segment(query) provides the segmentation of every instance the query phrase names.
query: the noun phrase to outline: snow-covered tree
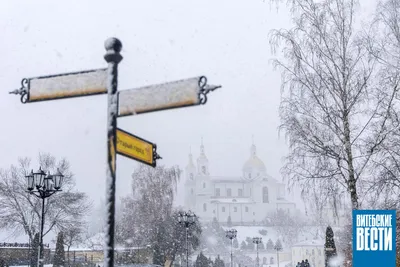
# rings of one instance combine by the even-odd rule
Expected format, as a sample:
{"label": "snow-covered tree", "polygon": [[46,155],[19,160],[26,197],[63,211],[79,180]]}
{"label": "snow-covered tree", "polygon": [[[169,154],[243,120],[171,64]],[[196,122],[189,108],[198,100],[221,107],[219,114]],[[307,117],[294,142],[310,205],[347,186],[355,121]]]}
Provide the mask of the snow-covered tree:
{"label": "snow-covered tree", "polygon": [[[123,198],[122,203],[122,215],[117,225],[117,235],[120,242],[128,246],[131,240],[135,240],[137,246],[143,246],[150,245],[153,250],[153,263],[164,266],[167,259],[173,264],[176,256],[185,253],[186,232],[184,226],[178,223],[178,211],[172,208],[177,185],[181,172],[178,167],[174,167],[168,168],[161,166],[153,168],[143,165],[139,165],[132,175],[132,196]],[[198,247],[201,234],[201,229],[200,222],[197,220],[195,224],[189,227],[190,242],[191,252]]]}
{"label": "snow-covered tree", "polygon": [[259,229],[259,233],[263,236],[266,236],[268,232],[266,229],[262,229],[260,231]]}
{"label": "snow-covered tree", "polygon": [[281,251],[283,248],[282,244],[280,239],[277,239],[276,243],[275,241],[274,249],[278,251]]}
{"label": "snow-covered tree", "polygon": [[267,250],[273,250],[274,248],[274,244],[272,240],[270,238],[267,242],[266,247]]}
{"label": "snow-covered tree", "polygon": [[276,210],[278,211],[267,214],[267,217],[271,226],[273,226],[277,233],[285,239],[283,240],[287,240],[288,246],[298,241],[299,234],[302,232],[305,227],[305,223],[300,218],[290,214],[282,209]]}
{"label": "snow-covered tree", "polygon": [[275,66],[282,70],[282,97],[280,110],[281,126],[289,140],[290,151],[283,169],[285,177],[293,184],[299,184],[305,191],[319,184],[323,185],[328,181],[333,181],[342,186],[343,191],[347,192],[351,202],[351,208],[356,210],[360,207],[363,185],[371,178],[371,174],[377,154],[386,143],[388,135],[397,129],[390,121],[396,101],[397,89],[395,83],[383,85],[380,72],[381,66],[376,58],[370,56],[367,47],[359,37],[356,21],[357,17],[356,0],[298,0],[289,2],[294,27],[290,29],[273,30],[271,37],[272,49],[282,48],[284,60],[274,60]]}
{"label": "snow-covered tree", "polygon": [[225,264],[223,260],[221,259],[220,258],[219,254],[215,260],[214,265],[214,267],[225,267]]}
{"label": "snow-covered tree", "polygon": [[76,245],[80,243],[82,241],[83,227],[85,226],[77,226],[79,225],[68,228],[63,232],[63,245],[65,245],[67,249],[67,263],[69,267],[70,265],[70,249],[72,245]]}
{"label": "snow-covered tree", "polygon": [[65,258],[64,243],[63,232],[60,232],[57,237],[56,247],[54,256],[53,261],[53,266],[56,267],[63,267],[65,264]]}
{"label": "snow-covered tree", "polygon": [[242,250],[246,250],[248,247],[247,248],[247,243],[244,241],[242,241],[240,245],[240,249]]}
{"label": "snow-covered tree", "polygon": [[32,267],[37,267],[38,256],[39,240],[39,233],[35,233],[34,238],[31,244],[30,265],[31,264]]}
{"label": "snow-covered tree", "polygon": [[206,256],[201,252],[200,253],[197,257],[196,261],[195,262],[195,267],[210,267],[210,263]]}
{"label": "snow-covered tree", "polygon": [[330,265],[330,263],[331,259],[338,255],[337,254],[334,238],[334,234],[332,229],[329,225],[326,229],[326,235],[324,248],[325,250],[325,267],[334,267]]}
{"label": "snow-covered tree", "polygon": [[[38,230],[40,223],[41,210],[42,200],[26,192],[27,188],[27,180],[25,176],[32,171],[31,160],[27,158],[18,159],[18,165],[13,165],[8,169],[4,169],[0,170],[0,228],[7,230],[11,233],[18,235],[23,231],[29,236],[30,240],[34,240],[34,235]],[[75,185],[73,175],[70,170],[70,166],[67,160],[63,159],[57,161],[55,157],[48,154],[39,154],[39,165],[45,171],[55,172],[58,167],[64,177],[62,191],[56,193],[45,200],[45,225],[43,234],[44,236],[51,231],[61,231],[73,226],[81,223],[90,210],[91,204],[86,194],[75,190]]]}

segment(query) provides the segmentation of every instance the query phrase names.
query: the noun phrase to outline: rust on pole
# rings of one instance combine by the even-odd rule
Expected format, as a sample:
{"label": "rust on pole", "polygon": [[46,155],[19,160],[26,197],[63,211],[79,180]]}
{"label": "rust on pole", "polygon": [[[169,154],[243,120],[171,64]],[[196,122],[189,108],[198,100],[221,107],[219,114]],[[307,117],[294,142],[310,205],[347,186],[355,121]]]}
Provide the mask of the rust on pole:
{"label": "rust on pole", "polygon": [[115,200],[116,178],[116,136],[118,105],[118,65],[122,58],[120,54],[122,47],[121,41],[115,38],[108,38],[105,43],[106,54],[105,54],[104,58],[108,64],[107,75],[108,110],[107,125],[107,169],[106,173],[107,177],[106,182],[106,233],[105,248],[104,267],[114,267],[114,242],[115,220]]}

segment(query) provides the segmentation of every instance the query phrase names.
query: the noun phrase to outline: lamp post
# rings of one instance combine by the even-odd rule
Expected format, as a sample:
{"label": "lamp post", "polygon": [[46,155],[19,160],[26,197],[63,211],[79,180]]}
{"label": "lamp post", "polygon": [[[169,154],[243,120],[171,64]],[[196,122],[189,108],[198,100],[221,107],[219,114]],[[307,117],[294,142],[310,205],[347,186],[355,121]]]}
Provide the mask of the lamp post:
{"label": "lamp post", "polygon": [[280,241],[280,239],[278,239],[274,247],[274,248],[277,252],[277,261],[278,267],[279,267],[279,250],[280,252],[283,248],[282,245]]}
{"label": "lamp post", "polygon": [[233,267],[233,239],[235,239],[237,235],[237,230],[235,229],[231,229],[226,231],[226,237],[230,239],[231,241],[231,251],[230,255],[231,259],[231,267]]}
{"label": "lamp post", "polygon": [[188,212],[180,212],[178,216],[178,222],[185,227],[186,237],[186,259],[187,267],[189,267],[189,253],[188,234],[188,230],[190,226],[190,225],[195,224],[196,216],[194,213],[189,210]]}
{"label": "lamp post", "polygon": [[38,257],[37,267],[43,266],[43,239],[44,217],[44,213],[45,199],[49,197],[55,193],[61,191],[61,187],[64,177],[58,169],[56,173],[52,175],[50,173],[46,174],[40,167],[38,171],[34,172],[33,173],[33,169],[30,174],[26,175],[28,186],[27,188],[29,193],[41,199],[42,199],[42,204],[41,217],[39,238]]}
{"label": "lamp post", "polygon": [[259,267],[259,258],[258,249],[258,245],[262,242],[262,238],[260,237],[253,237],[253,243],[256,244],[257,255],[256,262],[256,266]]}

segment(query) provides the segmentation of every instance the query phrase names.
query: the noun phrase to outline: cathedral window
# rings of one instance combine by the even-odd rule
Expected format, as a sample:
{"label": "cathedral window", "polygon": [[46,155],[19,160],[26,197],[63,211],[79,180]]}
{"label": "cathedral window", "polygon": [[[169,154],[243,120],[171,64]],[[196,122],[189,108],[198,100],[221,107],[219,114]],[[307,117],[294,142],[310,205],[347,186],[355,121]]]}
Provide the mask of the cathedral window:
{"label": "cathedral window", "polygon": [[206,174],[206,167],[204,166],[202,166],[202,173],[205,174]]}
{"label": "cathedral window", "polygon": [[270,264],[274,264],[274,258],[272,256],[270,259]]}
{"label": "cathedral window", "polygon": [[193,187],[191,190],[191,193],[193,196],[194,192]]}
{"label": "cathedral window", "polygon": [[204,181],[203,186],[203,188],[206,188],[206,183]]}
{"label": "cathedral window", "polygon": [[238,189],[238,196],[241,197],[243,196],[243,189]]}
{"label": "cathedral window", "polygon": [[263,203],[269,203],[268,189],[267,187],[263,187],[262,189]]}
{"label": "cathedral window", "polygon": [[249,212],[249,209],[246,205],[245,210],[245,212]]}
{"label": "cathedral window", "polygon": [[251,173],[249,173],[248,176],[249,179],[251,179]]}
{"label": "cathedral window", "polygon": [[237,212],[237,207],[234,207],[234,212]]}
{"label": "cathedral window", "polygon": [[232,193],[231,195],[231,188],[228,188],[227,191],[227,197],[231,197]]}
{"label": "cathedral window", "polygon": [[225,207],[222,207],[222,212],[225,212]]}
{"label": "cathedral window", "polygon": [[207,206],[205,202],[203,205],[203,211],[206,212],[207,210]]}
{"label": "cathedral window", "polygon": [[194,176],[193,177],[193,173],[190,173],[190,179],[193,180]]}
{"label": "cathedral window", "polygon": [[215,196],[219,197],[220,195],[220,188],[216,188],[215,191]]}
{"label": "cathedral window", "polygon": [[267,264],[267,258],[265,257],[263,257],[263,264]]}

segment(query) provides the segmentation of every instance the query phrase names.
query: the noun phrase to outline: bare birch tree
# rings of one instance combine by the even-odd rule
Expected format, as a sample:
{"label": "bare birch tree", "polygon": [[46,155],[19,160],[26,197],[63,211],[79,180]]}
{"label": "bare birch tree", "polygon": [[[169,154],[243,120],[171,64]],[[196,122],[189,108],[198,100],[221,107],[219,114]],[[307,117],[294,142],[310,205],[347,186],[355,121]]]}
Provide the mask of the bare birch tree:
{"label": "bare birch tree", "polygon": [[[27,192],[27,180],[25,177],[31,170],[30,159],[24,158],[18,160],[18,165],[13,165],[8,169],[4,169],[0,170],[0,228],[11,231],[16,235],[24,232],[33,240],[34,236],[38,231],[40,223],[41,209],[41,200]],[[45,220],[44,235],[51,231],[61,231],[72,228],[80,224],[90,209],[91,205],[85,193],[78,192],[74,190],[75,185],[72,173],[70,171],[69,163],[64,159],[56,161],[55,157],[48,154],[39,154],[39,164],[43,170],[54,173],[57,168],[65,175],[61,191],[46,199],[45,204]]]}
{"label": "bare birch tree", "polygon": [[[376,10],[376,14],[372,23],[371,29],[366,35],[366,41],[369,51],[378,61],[382,67],[380,74],[380,83],[383,88],[391,88],[400,89],[400,2],[396,0],[385,0],[378,3]],[[383,204],[389,207],[393,201],[397,202],[400,189],[400,109],[399,102],[400,98],[396,94],[396,104],[393,108],[390,118],[391,127],[397,130],[391,132],[388,136],[388,141],[383,144],[380,150],[380,157],[375,160],[376,167],[374,173],[376,178],[370,183],[369,193],[373,196],[370,200],[370,204]]]}
{"label": "bare birch tree", "polygon": [[356,0],[291,0],[287,2],[291,9],[293,29],[272,30],[270,42],[275,52],[277,48],[282,47],[283,59],[274,59],[274,65],[282,70],[282,96],[280,109],[281,127],[288,139],[289,151],[283,171],[291,184],[299,184],[304,189],[312,187],[316,180],[323,187],[329,188],[333,182],[339,185],[349,193],[352,209],[360,209],[360,191],[365,189],[364,181],[369,181],[374,159],[390,133],[394,130],[388,119],[392,115],[395,98],[397,94],[397,88],[382,87],[375,79],[379,74],[379,63],[376,57],[372,57],[356,28]]}

